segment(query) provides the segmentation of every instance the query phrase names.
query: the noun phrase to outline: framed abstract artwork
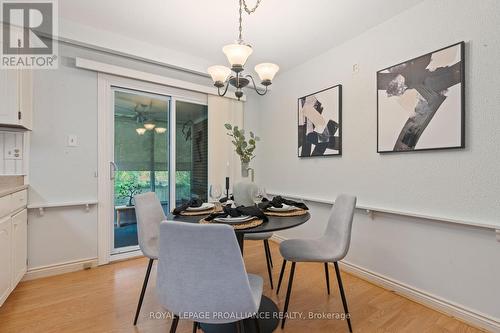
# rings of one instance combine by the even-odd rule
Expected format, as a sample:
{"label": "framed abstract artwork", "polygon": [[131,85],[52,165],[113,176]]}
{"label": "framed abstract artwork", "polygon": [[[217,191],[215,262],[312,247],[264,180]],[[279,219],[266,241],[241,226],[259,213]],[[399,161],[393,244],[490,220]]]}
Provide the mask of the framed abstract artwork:
{"label": "framed abstract artwork", "polygon": [[297,99],[298,101],[298,157],[339,156],[342,154],[342,85],[337,85]]}
{"label": "framed abstract artwork", "polygon": [[377,72],[377,149],[378,153],[460,148],[465,148],[465,126],[464,95],[465,91],[464,68],[464,41],[390,67]]}

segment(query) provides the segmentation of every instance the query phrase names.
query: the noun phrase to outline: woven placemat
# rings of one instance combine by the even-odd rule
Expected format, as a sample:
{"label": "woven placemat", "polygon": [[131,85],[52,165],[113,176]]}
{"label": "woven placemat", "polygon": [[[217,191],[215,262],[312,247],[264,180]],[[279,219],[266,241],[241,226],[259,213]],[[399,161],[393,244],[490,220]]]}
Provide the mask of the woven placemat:
{"label": "woven placemat", "polygon": [[215,203],[215,204],[214,208],[209,209],[201,211],[183,211],[179,214],[181,215],[186,216],[197,216],[208,215],[217,212],[221,212],[223,211],[222,206],[220,203]]}
{"label": "woven placemat", "polygon": [[298,209],[296,210],[291,211],[287,212],[278,212],[268,211],[264,211],[265,214],[269,216],[288,217],[299,216],[306,215],[308,211],[303,209]]}
{"label": "woven placemat", "polygon": [[[236,230],[239,230],[248,229],[256,227],[260,225],[264,222],[262,219],[256,219],[238,224],[227,224],[231,226]],[[201,224],[221,224],[221,222],[213,221],[208,221],[204,219],[202,219],[198,222]]]}

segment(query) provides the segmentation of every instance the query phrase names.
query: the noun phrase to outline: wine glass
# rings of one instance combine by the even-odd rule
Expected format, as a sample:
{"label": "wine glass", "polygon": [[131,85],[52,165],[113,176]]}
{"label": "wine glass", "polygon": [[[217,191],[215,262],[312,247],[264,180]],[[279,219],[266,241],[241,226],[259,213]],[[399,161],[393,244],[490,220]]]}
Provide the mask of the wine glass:
{"label": "wine glass", "polygon": [[267,200],[268,197],[265,187],[259,187],[258,194],[258,195],[262,201],[263,198],[266,198]]}
{"label": "wine glass", "polygon": [[210,187],[209,194],[213,202],[218,202],[218,201],[222,195],[222,191],[220,185],[210,185]]}

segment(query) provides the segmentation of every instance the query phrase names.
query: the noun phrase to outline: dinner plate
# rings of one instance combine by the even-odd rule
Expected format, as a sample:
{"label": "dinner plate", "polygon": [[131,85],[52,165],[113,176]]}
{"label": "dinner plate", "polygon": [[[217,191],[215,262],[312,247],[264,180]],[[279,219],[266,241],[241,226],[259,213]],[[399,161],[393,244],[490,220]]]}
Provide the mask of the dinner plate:
{"label": "dinner plate", "polygon": [[299,209],[298,208],[294,206],[284,204],[283,203],[281,208],[276,207],[272,207],[272,206],[267,208],[267,210],[271,211],[280,212],[286,212],[291,211]]}
{"label": "dinner plate", "polygon": [[189,207],[185,210],[188,211],[200,211],[207,210],[213,208],[214,208],[215,205],[212,203],[204,203],[199,207]]}
{"label": "dinner plate", "polygon": [[245,216],[235,217],[229,217],[231,216],[225,217],[220,217],[213,219],[217,222],[226,223],[230,224],[233,223],[240,223],[252,220],[255,217],[246,215]]}

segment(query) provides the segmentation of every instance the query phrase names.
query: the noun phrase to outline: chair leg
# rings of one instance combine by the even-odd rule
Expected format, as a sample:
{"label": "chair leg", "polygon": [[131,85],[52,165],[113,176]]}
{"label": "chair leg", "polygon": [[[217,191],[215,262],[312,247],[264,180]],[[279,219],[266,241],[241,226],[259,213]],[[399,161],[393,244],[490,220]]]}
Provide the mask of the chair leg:
{"label": "chair leg", "polygon": [[253,318],[254,325],[255,323],[256,332],[259,333],[261,332],[260,327],[260,323],[258,318],[256,317]]}
{"label": "chair leg", "polygon": [[170,332],[171,333],[175,333],[178,325],[179,320],[179,316],[175,315],[173,321],[171,325]]}
{"label": "chair leg", "polygon": [[271,252],[269,244],[269,242],[266,238],[266,240],[264,240],[265,247],[266,247],[270,263],[270,264],[272,268],[274,267],[273,264]]}
{"label": "chair leg", "polygon": [[264,242],[264,246],[266,257],[266,261],[267,267],[270,283],[271,289],[273,289],[272,269],[270,258],[269,248],[266,245],[265,240]]}
{"label": "chair leg", "polygon": [[276,293],[277,295],[279,292],[283,277],[286,265],[286,260],[283,260],[282,267],[280,273],[279,280]]}
{"label": "chair leg", "polygon": [[198,322],[193,322],[193,328],[192,332],[195,333],[197,332],[198,326]]}
{"label": "chair leg", "polygon": [[241,321],[236,322],[236,327],[237,333],[244,333],[244,325],[243,320],[239,320]]}
{"label": "chair leg", "polygon": [[348,309],[347,302],[344,291],[341,277],[339,268],[337,262],[334,262],[335,272],[336,270],[336,275],[338,283],[342,301],[347,320],[349,331],[352,333],[352,328],[350,319],[350,315]]}
{"label": "chair leg", "polygon": [[292,262],[291,270],[290,274],[289,281],[286,298],[283,312],[283,316],[281,324],[281,329],[284,329],[286,317],[287,312],[290,298],[292,287],[294,274],[295,268],[295,262]]}
{"label": "chair leg", "polygon": [[328,263],[325,262],[324,265],[326,280],[327,292],[329,296],[330,294],[330,289],[329,276]]}
{"label": "chair leg", "polygon": [[146,273],[141,292],[135,315],[134,322],[134,327],[137,323],[139,314],[142,306],[143,300],[147,286],[151,270],[153,263],[154,259],[149,259],[149,261]]}

